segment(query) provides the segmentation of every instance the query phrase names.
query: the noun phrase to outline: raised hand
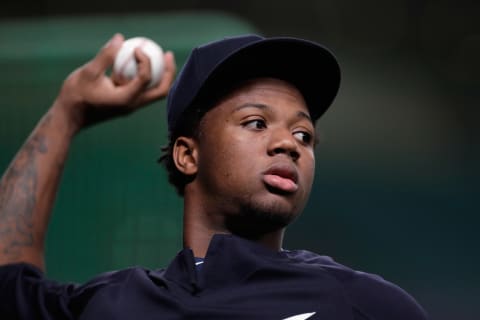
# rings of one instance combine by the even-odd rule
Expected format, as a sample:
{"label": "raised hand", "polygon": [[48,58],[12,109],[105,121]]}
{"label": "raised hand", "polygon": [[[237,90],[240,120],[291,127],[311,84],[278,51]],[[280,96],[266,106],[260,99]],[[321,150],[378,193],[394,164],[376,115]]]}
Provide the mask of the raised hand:
{"label": "raised hand", "polygon": [[77,129],[114,117],[127,114],[153,101],[166,96],[174,80],[176,69],[173,52],[165,52],[165,69],[161,80],[155,87],[147,88],[150,78],[150,64],[149,59],[139,48],[134,52],[138,63],[138,72],[136,77],[123,85],[116,85],[106,72],[112,65],[116,55],[122,44],[124,39],[122,35],[116,34],[99,52],[93,59],[70,74],[65,81],[53,107],[62,108],[73,121],[72,125],[77,126]]}
{"label": "raised hand", "polygon": [[166,96],[175,76],[175,64],[172,52],[165,53],[165,70],[161,81],[157,86],[147,89],[150,78],[149,58],[138,49],[135,53],[138,64],[138,76],[123,85],[115,85],[106,72],[113,63],[115,56],[123,42],[123,36],[117,34],[100,50],[96,57],[70,74],[64,83],[56,100],[20,149],[0,181],[0,265],[19,262],[31,263],[41,269],[44,269],[44,239],[62,171],[73,136],[81,129],[92,124],[132,112],[152,101]]}

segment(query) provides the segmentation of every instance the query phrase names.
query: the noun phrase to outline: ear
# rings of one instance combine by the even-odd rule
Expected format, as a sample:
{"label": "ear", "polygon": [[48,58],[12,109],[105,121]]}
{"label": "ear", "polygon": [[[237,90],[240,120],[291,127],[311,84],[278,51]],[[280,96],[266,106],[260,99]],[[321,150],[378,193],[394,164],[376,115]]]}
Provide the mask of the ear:
{"label": "ear", "polygon": [[173,149],[173,160],[176,166],[179,171],[186,175],[192,175],[196,174],[197,170],[198,157],[197,146],[196,142],[193,138],[185,137],[181,136],[176,139]]}

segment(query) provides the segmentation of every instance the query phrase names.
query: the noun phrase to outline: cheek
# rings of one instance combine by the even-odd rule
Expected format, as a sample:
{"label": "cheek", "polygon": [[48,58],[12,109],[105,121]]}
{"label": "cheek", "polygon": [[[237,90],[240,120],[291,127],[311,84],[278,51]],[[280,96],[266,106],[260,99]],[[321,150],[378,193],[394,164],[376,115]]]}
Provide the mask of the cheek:
{"label": "cheek", "polygon": [[215,179],[215,184],[225,187],[235,184],[244,177],[246,172],[251,169],[251,160],[252,154],[245,142],[234,133],[227,132],[223,132],[214,137],[208,137],[204,142],[200,149],[201,151],[199,159],[199,174],[208,180]]}
{"label": "cheek", "polygon": [[252,159],[258,158],[258,154],[255,150],[255,146],[251,142],[239,137],[235,137],[228,142],[228,144],[224,144],[224,149],[219,150],[221,153],[219,158],[222,162],[217,165],[222,168],[223,173],[226,177],[241,180],[246,177],[248,173],[254,173],[257,161],[252,161]]}
{"label": "cheek", "polygon": [[305,156],[303,166],[302,165],[303,169],[302,171],[304,176],[306,187],[307,185],[309,189],[313,183],[314,178],[315,174],[315,157],[313,152],[309,152],[305,154]]}
{"label": "cheek", "polygon": [[250,136],[237,132],[229,132],[225,133],[230,137],[228,142],[223,144],[218,158],[222,162],[217,162],[216,165],[219,171],[219,177],[225,180],[220,182],[225,188],[229,187],[246,192],[252,188],[256,190],[256,186],[261,180],[259,177],[265,166],[263,163],[264,159],[261,154],[266,154],[265,150],[264,141],[260,135],[253,142]]}

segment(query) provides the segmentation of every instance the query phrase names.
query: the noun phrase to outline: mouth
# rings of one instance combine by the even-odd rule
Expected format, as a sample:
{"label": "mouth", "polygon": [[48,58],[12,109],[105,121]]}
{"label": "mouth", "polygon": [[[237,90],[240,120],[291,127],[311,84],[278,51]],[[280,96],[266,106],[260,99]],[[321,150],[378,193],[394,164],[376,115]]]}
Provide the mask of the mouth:
{"label": "mouth", "polygon": [[294,167],[290,165],[286,164],[278,164],[272,166],[267,170],[263,174],[263,182],[271,189],[279,191],[283,193],[295,193],[298,189],[298,174]]}

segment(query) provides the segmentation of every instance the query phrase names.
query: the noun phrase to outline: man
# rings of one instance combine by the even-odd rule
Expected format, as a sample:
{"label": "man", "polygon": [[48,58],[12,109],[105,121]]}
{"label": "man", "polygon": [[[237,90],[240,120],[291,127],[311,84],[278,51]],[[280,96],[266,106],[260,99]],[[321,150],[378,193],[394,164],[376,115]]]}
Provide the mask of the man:
{"label": "man", "polygon": [[115,86],[105,74],[124,38],[117,34],[93,60],[71,74],[64,84],[57,99],[23,146],[4,175],[0,187],[0,311],[0,319],[264,319],[410,319],[427,319],[424,311],[406,292],[376,276],[352,270],[326,257],[305,251],[289,251],[281,248],[285,229],[301,212],[309,196],[314,176],[315,122],[330,105],[338,90],[340,74],[337,62],[329,51],[316,43],[292,38],[264,38],[252,35],[224,39],[194,49],[168,94],[168,116],[169,141],[160,160],[167,169],[170,181],[184,198],[184,248],[165,270],[148,270],[135,268],[104,274],[83,285],[61,284],[45,279],[42,272],[44,266],[43,249],[45,232],[61,172],[72,137],[80,130],[92,124],[131,112],[151,101],[166,96],[173,81],[175,70],[173,54],[166,53],[166,73],[158,86],[148,90],[149,74],[148,59],[139,51],[135,53],[139,63],[139,76],[123,86]]}

